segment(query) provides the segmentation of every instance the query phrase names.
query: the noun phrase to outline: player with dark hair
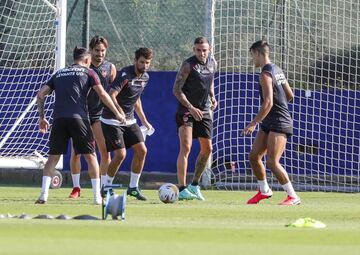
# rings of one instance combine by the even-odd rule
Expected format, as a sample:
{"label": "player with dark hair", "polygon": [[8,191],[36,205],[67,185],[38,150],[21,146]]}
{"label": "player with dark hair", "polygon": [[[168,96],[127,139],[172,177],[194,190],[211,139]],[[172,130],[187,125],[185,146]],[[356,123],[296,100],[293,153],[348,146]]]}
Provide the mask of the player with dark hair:
{"label": "player with dark hair", "polygon": [[251,204],[257,204],[262,200],[271,197],[273,193],[268,184],[266,178],[266,170],[261,158],[267,155],[266,165],[274,174],[288,195],[286,199],[279,204],[284,205],[296,205],[302,203],[294,190],[287,173],[279,161],[285,149],[288,137],[292,136],[293,130],[293,121],[288,108],[288,102],[292,100],[294,96],[287,80],[282,70],[276,65],[271,62],[269,56],[269,44],[265,41],[261,40],[254,43],[250,48],[255,67],[261,67],[259,91],[261,99],[261,108],[253,120],[243,129],[243,134],[250,135],[255,129],[258,124],[260,124],[260,130],[258,131],[249,156],[251,167],[258,181],[259,187],[259,192],[246,203]]}
{"label": "player with dark hair", "polygon": [[145,145],[143,135],[134,117],[134,110],[141,122],[148,130],[153,130],[153,128],[146,118],[144,114],[140,97],[149,80],[148,70],[153,56],[152,50],[148,48],[139,48],[135,53],[134,65],[128,66],[118,71],[115,79],[109,89],[109,94],[118,110],[126,115],[126,123],[121,123],[117,120],[112,112],[105,106],[101,117],[102,127],[106,143],[107,150],[113,153],[113,157],[109,165],[107,176],[107,183],[112,184],[115,176],[126,156],[126,149],[131,147],[134,153],[131,166],[130,181],[129,186],[127,190],[127,194],[135,197],[139,200],[146,200],[146,198],[142,193],[138,186],[140,177],[144,166],[147,149]]}
{"label": "player with dark hair", "polygon": [[[210,55],[211,47],[208,41],[205,37],[199,37],[195,39],[193,49],[194,55],[183,62],[177,74],[173,88],[173,92],[179,102],[176,115],[176,119],[180,144],[180,151],[177,160],[177,171],[179,188],[180,192],[179,197],[180,200],[191,200],[195,198],[201,200],[205,200],[200,191],[199,181],[205,169],[212,152],[212,126],[213,122],[212,111],[217,107],[217,103],[214,93],[214,76],[217,66],[215,60]],[[197,138],[200,144],[200,150],[196,162],[194,176],[191,184],[186,187],[186,178],[187,174],[188,158],[192,145],[192,139]]]}
{"label": "player with dark hair", "polygon": [[[107,151],[104,137],[102,132],[100,120],[99,120],[102,113],[103,105],[98,95],[94,89],[91,89],[87,97],[89,114],[91,127],[101,159],[100,164],[100,182],[102,186],[106,181],[106,177],[107,169],[111,159],[110,155]],[[105,59],[108,47],[108,42],[104,37],[96,35],[90,40],[89,47],[91,55],[91,61],[90,68],[96,72],[100,79],[101,85],[106,89],[114,81],[116,74],[116,70],[115,65]],[[72,198],[78,198],[80,195],[80,176],[81,166],[80,155],[74,153],[74,150],[72,150],[70,162],[70,167],[73,184],[73,189],[69,197]]]}
{"label": "player with dark hair", "polygon": [[40,90],[37,95],[38,110],[40,115],[39,124],[40,132],[45,133],[49,128],[49,123],[45,117],[44,106],[46,96],[53,91],[55,92],[54,120],[51,131],[49,145],[49,156],[43,171],[42,186],[40,197],[36,200],[35,204],[43,204],[47,201],[51,179],[56,165],[60,158],[61,154],[66,154],[69,139],[72,138],[74,149],[76,154],[83,154],[87,162],[93,190],[95,204],[101,204],[99,172],[99,167],[95,151],[94,140],[90,125],[89,114],[87,108],[87,96],[90,89],[94,89],[102,101],[114,115],[119,122],[123,122],[125,118],[117,109],[109,96],[103,88],[100,82],[98,75],[92,70],[88,68],[91,61],[91,53],[84,48],[75,47],[73,54],[74,64],[68,67],[58,70]]}

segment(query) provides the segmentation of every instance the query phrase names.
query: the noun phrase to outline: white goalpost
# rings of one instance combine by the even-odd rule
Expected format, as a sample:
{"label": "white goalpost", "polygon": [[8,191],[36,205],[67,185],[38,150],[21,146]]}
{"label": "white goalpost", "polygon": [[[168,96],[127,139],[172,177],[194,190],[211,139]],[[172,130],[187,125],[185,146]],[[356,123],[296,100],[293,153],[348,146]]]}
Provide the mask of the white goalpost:
{"label": "white goalpost", "polygon": [[[359,0],[336,0],[332,1],[314,0],[297,1],[281,0],[264,1],[258,0],[214,0],[214,51],[220,69],[215,83],[219,106],[214,119],[214,148],[212,166],[212,185],[221,189],[256,189],[256,180],[250,168],[248,157],[255,135],[244,137],[240,135],[242,130],[253,118],[259,109],[260,103],[258,77],[259,71],[252,66],[248,47],[254,42],[261,39],[267,40],[271,47],[271,60],[283,69],[295,94],[295,100],[288,105],[294,120],[294,134],[289,140],[281,162],[290,175],[296,189],[301,190],[360,192],[360,89],[359,85],[360,63],[360,27]],[[277,181],[267,168],[268,178],[273,188],[280,188]]]}
{"label": "white goalpost", "polygon": [[[0,134],[0,168],[26,168],[41,169],[45,163],[48,150],[48,134],[43,135],[38,132],[38,116],[36,102],[36,93],[49,78],[54,71],[65,66],[66,8],[66,0],[48,0],[34,1],[6,0],[1,2],[0,19]],[[54,96],[50,96],[46,102],[45,108],[46,114],[51,120],[52,110],[51,106],[54,102]],[[62,160],[56,167],[62,169]]]}

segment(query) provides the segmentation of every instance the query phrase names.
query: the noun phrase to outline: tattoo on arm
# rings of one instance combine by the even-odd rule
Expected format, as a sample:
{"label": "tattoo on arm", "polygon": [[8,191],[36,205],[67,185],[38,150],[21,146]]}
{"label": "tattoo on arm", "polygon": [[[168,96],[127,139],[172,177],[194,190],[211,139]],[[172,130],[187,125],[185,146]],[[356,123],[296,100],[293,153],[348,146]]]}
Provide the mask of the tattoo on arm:
{"label": "tattoo on arm", "polygon": [[184,62],[181,67],[177,74],[175,82],[173,88],[173,93],[180,103],[184,106],[189,109],[192,107],[191,103],[189,102],[182,90],[183,87],[189,75],[190,71],[190,64],[186,62]]}
{"label": "tattoo on arm", "polygon": [[46,85],[42,87],[38,93],[37,98],[37,106],[40,118],[44,118],[45,116],[44,108],[45,102],[45,96],[49,94],[51,92],[51,88],[48,86]]}
{"label": "tattoo on arm", "polygon": [[45,98],[37,98],[37,105],[40,118],[43,119],[45,116],[44,110]]}

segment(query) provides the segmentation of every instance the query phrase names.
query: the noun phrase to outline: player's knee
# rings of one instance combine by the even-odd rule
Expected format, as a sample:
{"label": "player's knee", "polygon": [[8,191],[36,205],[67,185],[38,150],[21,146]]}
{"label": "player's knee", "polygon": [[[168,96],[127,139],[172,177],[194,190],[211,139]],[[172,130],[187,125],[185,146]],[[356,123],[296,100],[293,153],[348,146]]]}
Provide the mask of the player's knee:
{"label": "player's knee", "polygon": [[275,169],[277,164],[277,163],[274,159],[270,158],[268,158],[266,162],[266,164],[267,168],[271,169]]}
{"label": "player's knee", "polygon": [[121,162],[120,163],[125,159],[126,155],[126,150],[118,150],[114,152],[113,160],[117,162]]}
{"label": "player's knee", "polygon": [[142,146],[136,150],[135,153],[137,156],[137,157],[141,158],[145,158],[147,154],[147,150],[146,146]]}
{"label": "player's knee", "polygon": [[260,159],[259,155],[253,151],[250,151],[249,155],[249,159],[251,163],[255,163],[259,161]]}
{"label": "player's knee", "polygon": [[81,154],[78,154],[72,153],[70,159],[70,160],[74,162],[79,161],[80,161]]}

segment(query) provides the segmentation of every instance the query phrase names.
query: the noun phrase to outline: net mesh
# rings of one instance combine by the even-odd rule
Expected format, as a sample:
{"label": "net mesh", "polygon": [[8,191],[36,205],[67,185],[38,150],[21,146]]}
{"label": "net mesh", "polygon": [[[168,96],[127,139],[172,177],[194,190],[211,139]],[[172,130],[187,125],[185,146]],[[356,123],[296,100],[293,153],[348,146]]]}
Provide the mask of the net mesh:
{"label": "net mesh", "polygon": [[[55,21],[56,13],[43,1],[31,1],[8,0],[0,2],[0,104],[0,158],[36,157],[35,151],[43,155],[47,154],[48,149],[47,146],[48,134],[42,136],[38,131],[38,115],[36,106],[34,99],[38,90],[50,76],[54,69],[55,61]],[[46,116],[51,116],[52,114],[50,107],[54,100],[54,97],[50,96],[47,100],[45,107]],[[49,1],[49,3],[55,5],[55,0]]]}
{"label": "net mesh", "polygon": [[[271,60],[283,69],[295,94],[295,100],[288,105],[294,119],[294,135],[289,139],[281,162],[290,175],[297,189],[333,191],[359,191],[359,179],[360,95],[358,81],[360,70],[359,53],[359,2],[354,0],[345,1],[341,0],[289,1],[281,0],[275,1],[215,0],[214,27],[215,56],[219,65],[219,74],[216,80],[216,90],[219,100],[219,107],[215,115],[214,129],[213,182],[217,187],[230,189],[255,188],[256,182],[249,165],[248,156],[254,137],[240,137],[241,130],[254,118],[259,109],[260,101],[258,90],[258,70],[254,69],[250,59],[249,48],[253,42],[262,39],[267,40],[271,46]],[[275,188],[279,186],[271,172],[267,171],[269,180]]]}

